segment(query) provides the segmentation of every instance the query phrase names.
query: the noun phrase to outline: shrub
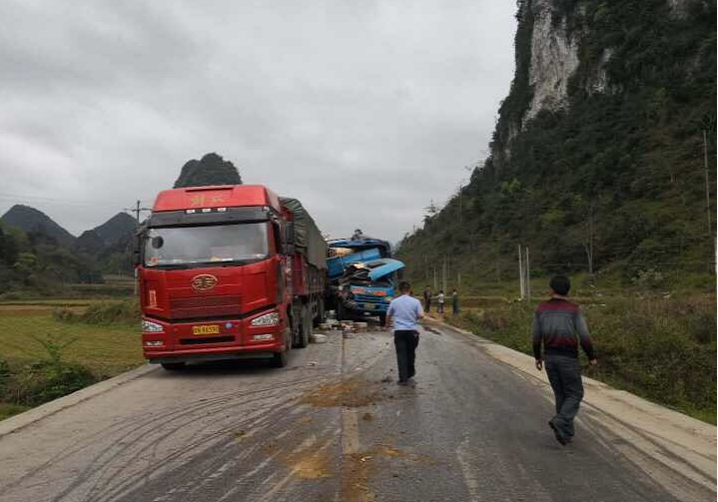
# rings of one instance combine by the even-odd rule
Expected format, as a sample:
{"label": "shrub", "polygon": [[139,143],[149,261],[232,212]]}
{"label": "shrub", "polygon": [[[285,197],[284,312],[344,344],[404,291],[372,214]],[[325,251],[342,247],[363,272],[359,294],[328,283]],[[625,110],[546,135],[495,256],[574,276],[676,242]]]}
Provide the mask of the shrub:
{"label": "shrub", "polygon": [[110,301],[91,304],[83,314],[77,314],[72,309],[62,308],[53,310],[53,319],[63,322],[80,322],[89,324],[100,325],[119,323],[130,324],[136,324],[140,322],[141,318],[141,313],[138,302],[127,300],[122,301]]}
{"label": "shrub", "polygon": [[0,359],[0,396],[4,393],[11,375],[9,364],[4,360]]}
{"label": "shrub", "polygon": [[38,361],[26,366],[9,381],[4,393],[5,399],[15,404],[29,406],[36,406],[79,390],[98,381],[88,369],[80,365],[65,363],[56,363],[52,361]]}
{"label": "shrub", "polygon": [[98,381],[88,369],[80,365],[67,363],[62,360],[64,350],[77,340],[67,339],[60,336],[51,334],[43,338],[33,337],[47,352],[47,359],[33,362],[23,367],[18,371],[13,373],[6,362],[0,360],[0,400],[23,406],[36,406],[79,390]]}

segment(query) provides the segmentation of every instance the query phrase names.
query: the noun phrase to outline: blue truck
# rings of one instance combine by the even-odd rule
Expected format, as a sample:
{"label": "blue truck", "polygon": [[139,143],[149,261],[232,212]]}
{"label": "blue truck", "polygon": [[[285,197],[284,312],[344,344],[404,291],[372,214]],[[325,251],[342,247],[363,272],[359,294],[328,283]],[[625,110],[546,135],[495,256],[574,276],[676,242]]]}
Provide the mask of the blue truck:
{"label": "blue truck", "polygon": [[377,316],[383,326],[386,322],[386,315],[389,304],[395,295],[397,273],[404,268],[404,263],[391,258],[391,246],[387,241],[356,235],[350,239],[335,239],[328,242],[329,247],[327,265],[327,272],[330,286],[329,297],[330,304],[335,307],[339,319],[352,319],[367,316]]}

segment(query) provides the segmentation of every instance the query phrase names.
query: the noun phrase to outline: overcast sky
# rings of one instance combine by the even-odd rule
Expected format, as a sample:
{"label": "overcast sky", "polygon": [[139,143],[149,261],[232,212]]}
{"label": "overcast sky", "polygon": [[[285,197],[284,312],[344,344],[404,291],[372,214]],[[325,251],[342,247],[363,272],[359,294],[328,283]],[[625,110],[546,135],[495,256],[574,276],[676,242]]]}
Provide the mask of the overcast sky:
{"label": "overcast sky", "polygon": [[507,95],[513,70],[514,1],[479,0],[283,1],[198,1],[183,0],[58,2],[50,0],[2,0],[0,10],[0,214],[19,201],[40,209],[76,235],[101,223],[139,198],[149,205],[157,191],[171,187],[185,161],[213,151],[234,162],[246,183],[258,183],[303,201],[324,231],[335,237],[348,236],[354,228],[394,241],[419,223],[431,198],[442,204],[469,174],[463,167],[484,159],[500,101]]}

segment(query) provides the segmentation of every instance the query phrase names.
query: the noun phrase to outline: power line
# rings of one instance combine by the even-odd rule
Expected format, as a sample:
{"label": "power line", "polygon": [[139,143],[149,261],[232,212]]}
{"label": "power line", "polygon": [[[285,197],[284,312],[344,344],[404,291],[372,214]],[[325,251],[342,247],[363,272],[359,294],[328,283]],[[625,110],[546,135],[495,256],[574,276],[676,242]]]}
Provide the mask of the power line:
{"label": "power line", "polygon": [[72,207],[90,206],[97,207],[109,207],[119,205],[122,199],[113,199],[89,200],[81,198],[71,199],[54,198],[37,196],[29,196],[13,194],[8,194],[0,193],[0,200],[6,201],[10,203],[23,204],[45,204]]}
{"label": "power line", "polygon": [[141,212],[146,211],[151,211],[151,208],[141,207],[141,200],[137,200],[136,203],[135,208],[125,208],[122,210],[135,213],[135,217],[138,225],[140,224],[140,218]]}

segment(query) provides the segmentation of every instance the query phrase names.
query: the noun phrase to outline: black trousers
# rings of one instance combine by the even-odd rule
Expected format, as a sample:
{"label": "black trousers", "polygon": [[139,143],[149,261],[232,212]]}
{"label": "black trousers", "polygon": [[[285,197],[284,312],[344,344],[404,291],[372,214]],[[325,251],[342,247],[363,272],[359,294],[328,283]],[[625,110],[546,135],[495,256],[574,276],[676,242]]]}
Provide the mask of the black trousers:
{"label": "black trousers", "polygon": [[545,359],[545,367],[550,383],[555,395],[555,402],[556,414],[552,420],[554,424],[564,436],[574,437],[574,419],[577,414],[584,395],[580,364],[577,358],[553,355],[549,354]]}
{"label": "black trousers", "polygon": [[394,341],[396,350],[399,375],[399,380],[405,382],[415,375],[415,351],[419,343],[419,332],[412,330],[398,330],[394,332]]}
{"label": "black trousers", "polygon": [[424,309],[426,313],[428,313],[430,312],[431,304],[431,299],[429,298],[424,298]]}

